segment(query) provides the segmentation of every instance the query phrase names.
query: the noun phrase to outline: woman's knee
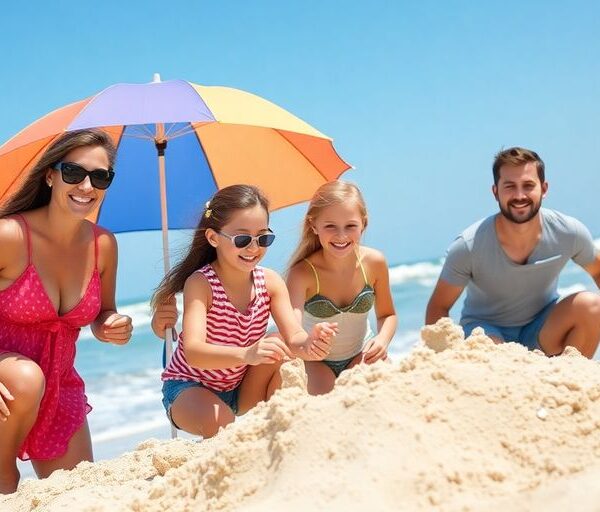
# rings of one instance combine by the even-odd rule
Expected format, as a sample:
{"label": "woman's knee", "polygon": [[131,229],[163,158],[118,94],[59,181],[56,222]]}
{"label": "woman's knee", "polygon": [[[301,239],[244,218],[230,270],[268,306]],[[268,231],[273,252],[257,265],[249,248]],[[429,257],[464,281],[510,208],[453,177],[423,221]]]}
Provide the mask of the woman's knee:
{"label": "woman's knee", "polygon": [[26,358],[16,358],[5,370],[2,374],[1,380],[15,399],[10,406],[19,407],[29,407],[39,405],[45,390],[45,377],[42,370],[36,362]]}

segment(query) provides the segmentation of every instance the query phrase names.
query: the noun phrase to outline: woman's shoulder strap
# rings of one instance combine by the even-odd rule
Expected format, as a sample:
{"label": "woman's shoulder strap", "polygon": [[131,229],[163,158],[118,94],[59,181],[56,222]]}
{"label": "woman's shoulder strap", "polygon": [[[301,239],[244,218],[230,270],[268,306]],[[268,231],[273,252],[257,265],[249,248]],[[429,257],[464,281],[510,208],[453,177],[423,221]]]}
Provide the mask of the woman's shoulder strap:
{"label": "woman's shoulder strap", "polygon": [[98,244],[99,230],[96,224],[92,222],[92,228],[94,240],[94,264],[96,269],[98,264],[98,259],[99,249]]}

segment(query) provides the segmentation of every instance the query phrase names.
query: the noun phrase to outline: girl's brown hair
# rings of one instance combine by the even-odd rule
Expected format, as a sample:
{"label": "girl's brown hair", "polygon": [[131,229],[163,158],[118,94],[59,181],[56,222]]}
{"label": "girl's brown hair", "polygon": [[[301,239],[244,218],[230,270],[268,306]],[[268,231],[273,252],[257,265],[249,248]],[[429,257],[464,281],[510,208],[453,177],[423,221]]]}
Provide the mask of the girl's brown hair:
{"label": "girl's brown hair", "polygon": [[366,205],[363,197],[359,189],[355,184],[338,180],[324,184],[315,193],[309,204],[308,210],[305,216],[302,229],[301,239],[288,264],[288,271],[295,265],[320,249],[321,245],[319,238],[313,231],[313,222],[324,209],[332,205],[350,202],[354,202],[358,207],[363,223],[363,228],[366,228],[368,221]]}
{"label": "girl's brown hair", "polygon": [[6,217],[10,215],[35,209],[49,204],[51,196],[51,190],[46,181],[47,170],[57,164],[69,153],[75,149],[87,146],[93,147],[99,146],[106,150],[110,167],[114,167],[116,149],[110,136],[100,129],[84,129],[65,133],[50,145],[30,172],[22,186],[8,200],[4,205],[0,206],[0,218]]}
{"label": "girl's brown hair", "polygon": [[178,292],[182,291],[186,280],[193,272],[216,259],[217,255],[216,250],[207,240],[205,234],[207,228],[218,232],[228,223],[232,215],[236,211],[257,206],[261,206],[268,214],[269,208],[268,200],[257,187],[249,185],[232,185],[218,191],[206,205],[205,209],[195,230],[191,245],[185,257],[167,273],[155,291],[151,300],[151,305],[154,310],[159,305],[165,303]]}

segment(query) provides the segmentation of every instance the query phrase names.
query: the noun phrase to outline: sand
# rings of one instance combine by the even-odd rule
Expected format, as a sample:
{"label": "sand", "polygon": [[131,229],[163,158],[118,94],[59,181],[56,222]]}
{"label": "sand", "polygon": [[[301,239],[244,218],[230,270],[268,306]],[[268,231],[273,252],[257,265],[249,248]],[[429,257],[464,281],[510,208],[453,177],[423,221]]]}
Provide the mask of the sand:
{"label": "sand", "polygon": [[287,387],[208,441],[144,441],[137,450],[110,461],[80,464],[74,471],[59,471],[44,481],[24,481],[16,494],[0,499],[0,511],[57,510],[119,511],[224,511],[303,510],[378,511],[382,510],[505,511],[562,511],[576,507],[578,511],[600,511],[600,365],[569,349],[562,357],[549,358],[512,343],[497,345],[479,332],[464,341],[461,330],[446,319],[421,331],[425,342],[399,363],[362,366],[343,373],[331,394],[308,398],[297,365],[288,367]]}

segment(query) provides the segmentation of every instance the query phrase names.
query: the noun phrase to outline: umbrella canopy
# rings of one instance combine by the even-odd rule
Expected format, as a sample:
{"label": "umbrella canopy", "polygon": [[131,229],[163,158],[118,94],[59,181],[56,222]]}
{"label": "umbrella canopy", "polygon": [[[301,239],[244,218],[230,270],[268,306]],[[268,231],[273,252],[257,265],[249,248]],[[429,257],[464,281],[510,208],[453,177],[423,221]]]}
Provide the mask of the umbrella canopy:
{"label": "umbrella canopy", "polygon": [[300,119],[274,104],[250,93],[228,87],[202,86],[181,80],[157,81],[145,84],[116,84],[91,97],[58,109],[34,122],[0,147],[0,203],[17,189],[46,148],[64,132],[88,128],[101,128],[110,133],[117,145],[116,176],[95,220],[113,232],[141,231],[165,228],[166,214],[161,223],[160,182],[157,176],[157,149],[163,152],[166,169],[164,191],[168,212],[168,228],[191,228],[196,225],[201,206],[217,189],[237,183],[258,185],[269,198],[273,210],[307,200],[322,183],[336,179],[349,167],[335,151],[331,139]]}

